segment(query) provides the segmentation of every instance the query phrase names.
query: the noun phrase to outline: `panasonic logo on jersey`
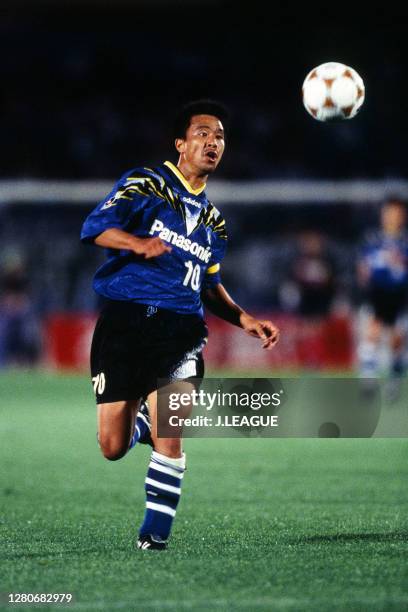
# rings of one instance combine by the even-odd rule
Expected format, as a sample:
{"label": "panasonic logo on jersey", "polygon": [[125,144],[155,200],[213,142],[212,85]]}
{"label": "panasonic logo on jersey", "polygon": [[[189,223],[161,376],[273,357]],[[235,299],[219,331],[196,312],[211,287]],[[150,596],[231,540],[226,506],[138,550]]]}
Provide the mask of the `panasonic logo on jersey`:
{"label": "panasonic logo on jersey", "polygon": [[155,219],[148,234],[152,235],[158,232],[161,239],[187,252],[189,252],[205,263],[209,263],[212,254],[209,246],[205,247],[178,233],[164,226],[163,222],[158,219]]}

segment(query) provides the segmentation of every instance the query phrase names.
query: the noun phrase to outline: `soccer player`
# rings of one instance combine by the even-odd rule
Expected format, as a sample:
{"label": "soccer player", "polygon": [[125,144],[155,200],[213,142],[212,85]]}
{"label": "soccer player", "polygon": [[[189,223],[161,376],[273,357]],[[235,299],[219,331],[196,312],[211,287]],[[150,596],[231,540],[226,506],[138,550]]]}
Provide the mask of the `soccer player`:
{"label": "soccer player", "polygon": [[196,101],[183,108],[175,123],[175,146],[179,156],[177,166],[167,161],[155,168],[141,167],[124,174],[109,194],[86,219],[82,229],[81,240],[107,249],[107,261],[97,270],[94,280],[95,291],[107,300],[95,329],[91,352],[91,371],[98,412],[98,438],[103,455],[110,460],[120,459],[138,442],[151,444],[153,449],[145,482],[146,500],[145,518],[138,534],[137,547],[143,549],[165,549],[180,496],[182,480],[186,465],[180,437],[162,438],[157,435],[157,380],[163,380],[168,393],[194,390],[192,379],[202,378],[204,370],[202,352],[207,339],[207,328],[203,319],[203,303],[212,312],[261,340],[263,348],[271,349],[278,340],[279,332],[272,322],[259,320],[246,312],[233,301],[221,283],[220,264],[225,252],[227,236],[224,219],[205,194],[206,180],[216,169],[224,153],[226,111],[220,104],[209,101]]}
{"label": "soccer player", "polygon": [[406,331],[403,318],[406,313],[408,290],[408,237],[405,231],[406,211],[404,203],[397,199],[388,199],[381,208],[381,225],[380,230],[369,234],[362,248],[358,263],[358,280],[365,294],[365,300],[369,310],[369,315],[363,333],[358,352],[362,377],[375,379],[380,373],[380,346],[385,332],[387,333],[391,354],[391,379],[388,387],[389,399],[397,399],[401,379],[406,369],[405,358]]}

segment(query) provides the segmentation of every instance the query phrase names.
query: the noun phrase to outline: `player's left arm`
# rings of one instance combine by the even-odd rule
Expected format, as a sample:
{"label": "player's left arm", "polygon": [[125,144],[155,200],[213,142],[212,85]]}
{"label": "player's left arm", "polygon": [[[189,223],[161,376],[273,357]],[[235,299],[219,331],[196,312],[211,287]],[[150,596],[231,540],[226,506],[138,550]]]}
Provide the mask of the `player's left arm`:
{"label": "player's left arm", "polygon": [[220,282],[209,287],[203,287],[201,294],[202,300],[207,309],[214,314],[224,320],[241,328],[248,334],[262,340],[262,347],[269,350],[279,341],[279,329],[270,321],[257,319],[245,311],[237,304],[234,301]]}

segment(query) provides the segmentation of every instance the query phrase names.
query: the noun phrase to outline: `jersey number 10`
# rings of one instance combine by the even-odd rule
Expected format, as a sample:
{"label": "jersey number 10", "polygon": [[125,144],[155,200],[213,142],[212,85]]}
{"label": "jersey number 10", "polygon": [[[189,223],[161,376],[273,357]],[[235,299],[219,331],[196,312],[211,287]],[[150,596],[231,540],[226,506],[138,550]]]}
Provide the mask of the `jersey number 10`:
{"label": "jersey number 10", "polygon": [[190,260],[184,263],[187,268],[187,272],[183,282],[184,287],[190,284],[193,290],[198,291],[200,287],[200,275],[201,269],[198,263],[194,267],[194,263]]}

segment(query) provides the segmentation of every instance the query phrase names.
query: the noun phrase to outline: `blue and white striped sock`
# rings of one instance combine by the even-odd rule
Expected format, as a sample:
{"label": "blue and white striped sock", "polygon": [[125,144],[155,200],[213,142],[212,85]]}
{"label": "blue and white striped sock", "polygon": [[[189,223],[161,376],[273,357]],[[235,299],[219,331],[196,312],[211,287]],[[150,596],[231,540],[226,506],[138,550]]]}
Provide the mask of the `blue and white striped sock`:
{"label": "blue and white striped sock", "polygon": [[143,439],[149,431],[149,426],[146,418],[144,414],[139,411],[136,418],[134,432],[131,441],[129,445],[129,450],[131,450],[141,438]]}
{"label": "blue and white striped sock", "polygon": [[146,507],[144,520],[139,532],[140,536],[151,535],[155,536],[164,541],[168,539],[179,500],[181,492],[181,485],[185,469],[185,453],[179,458],[169,458],[153,450],[151,457],[145,482],[146,500]]}

